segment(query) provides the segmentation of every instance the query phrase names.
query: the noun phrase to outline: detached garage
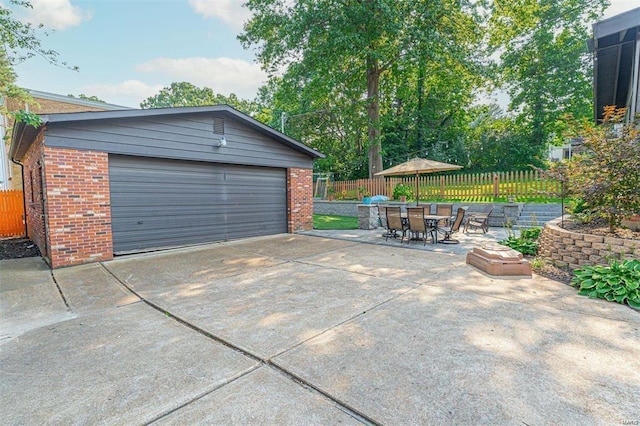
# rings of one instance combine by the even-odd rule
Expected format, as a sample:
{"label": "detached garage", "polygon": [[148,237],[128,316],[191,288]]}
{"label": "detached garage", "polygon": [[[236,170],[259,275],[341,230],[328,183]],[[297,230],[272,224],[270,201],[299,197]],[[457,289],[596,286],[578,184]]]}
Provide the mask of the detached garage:
{"label": "detached garage", "polygon": [[322,154],[227,106],[197,107],[42,115],[43,125],[38,127],[17,123],[14,129],[10,154],[13,161],[23,165],[28,233],[54,268],[112,258],[114,254],[127,253],[311,229],[312,225],[312,162]]}

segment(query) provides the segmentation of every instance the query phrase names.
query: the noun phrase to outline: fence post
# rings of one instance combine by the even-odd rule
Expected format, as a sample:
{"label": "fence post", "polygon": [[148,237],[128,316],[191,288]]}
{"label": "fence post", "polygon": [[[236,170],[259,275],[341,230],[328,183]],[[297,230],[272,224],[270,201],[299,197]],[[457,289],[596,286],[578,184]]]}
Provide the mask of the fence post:
{"label": "fence post", "polygon": [[494,173],[493,178],[494,182],[493,183],[493,194],[494,198],[500,197],[499,196],[499,175],[496,173]]}

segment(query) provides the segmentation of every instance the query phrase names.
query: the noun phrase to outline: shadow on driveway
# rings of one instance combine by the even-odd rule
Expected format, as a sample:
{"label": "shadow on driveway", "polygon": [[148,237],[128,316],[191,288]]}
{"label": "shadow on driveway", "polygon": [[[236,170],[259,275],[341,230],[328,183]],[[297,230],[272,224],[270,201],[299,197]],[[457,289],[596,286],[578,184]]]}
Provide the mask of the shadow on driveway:
{"label": "shadow on driveway", "polygon": [[3,424],[42,422],[67,423],[268,423],[303,424],[366,423],[395,424],[438,423],[599,423],[635,420],[640,392],[640,374],[635,366],[640,355],[640,314],[623,306],[577,296],[574,289],[542,277],[499,279],[484,275],[466,264],[463,253],[439,252],[307,235],[281,235],[118,258],[102,264],[56,270],[54,276],[70,307],[71,319],[17,334],[0,342],[1,383]]}

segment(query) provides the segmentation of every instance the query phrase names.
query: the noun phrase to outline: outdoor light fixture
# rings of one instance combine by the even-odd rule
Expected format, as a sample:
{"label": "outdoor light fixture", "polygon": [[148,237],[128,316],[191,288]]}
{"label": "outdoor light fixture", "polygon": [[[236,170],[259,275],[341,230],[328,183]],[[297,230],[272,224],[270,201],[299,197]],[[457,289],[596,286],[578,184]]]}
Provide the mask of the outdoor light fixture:
{"label": "outdoor light fixture", "polygon": [[225,137],[221,137],[217,142],[218,143],[214,146],[217,147],[225,147],[227,145],[227,141],[226,141]]}

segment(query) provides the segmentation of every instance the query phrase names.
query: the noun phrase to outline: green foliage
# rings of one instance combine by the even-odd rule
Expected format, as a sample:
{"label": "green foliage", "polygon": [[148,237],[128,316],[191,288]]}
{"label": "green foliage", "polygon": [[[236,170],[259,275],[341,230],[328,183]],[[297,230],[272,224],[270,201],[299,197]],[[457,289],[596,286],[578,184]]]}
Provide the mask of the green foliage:
{"label": "green foliage", "polygon": [[538,250],[538,239],[541,232],[541,228],[535,227],[522,229],[520,233],[520,237],[516,237],[515,234],[511,233],[506,240],[499,241],[499,244],[507,246],[523,254],[530,255],[536,255]]}
{"label": "green foliage", "polygon": [[401,183],[398,183],[395,187],[393,191],[393,198],[397,200],[401,198],[400,197],[404,196],[408,199],[414,198],[413,197],[413,190],[409,185]]}
{"label": "green foliage", "polygon": [[516,237],[512,235],[505,240],[500,241],[499,244],[507,246],[523,254],[530,255],[536,255],[538,248],[538,242],[520,237]]}
{"label": "green foliage", "polygon": [[103,103],[107,103],[105,101],[101,99],[94,95],[90,96],[89,96],[82,94],[81,94],[77,96],[70,94],[66,95],[69,97],[81,99],[91,101]]}
{"label": "green foliage", "polygon": [[271,118],[280,119],[280,108],[288,114],[287,132],[326,154],[327,158],[317,162],[317,170],[329,170],[339,173],[341,179],[364,177],[382,169],[384,155],[420,150],[423,156],[435,152],[444,161],[448,151],[440,149],[448,143],[457,157],[462,157],[461,115],[480,79],[478,52],[482,37],[476,3],[445,0],[418,0],[410,2],[398,2],[394,0],[349,0],[338,2],[327,0],[248,0],[246,6],[253,14],[239,38],[245,47],[256,47],[259,62],[272,75],[285,68],[283,77],[272,77],[268,97],[273,100]]}
{"label": "green foliage", "polygon": [[584,124],[579,132],[583,138],[584,153],[575,156],[570,160],[556,167],[565,167],[569,195],[583,200],[583,213],[589,213],[606,218],[612,231],[619,226],[622,218],[635,214],[640,210],[640,138],[640,130],[633,124],[624,125],[618,124],[625,114],[626,110],[613,107],[606,107],[602,125],[596,126]]}
{"label": "green foliage", "polygon": [[42,121],[41,117],[37,114],[28,111],[20,110],[12,113],[11,114],[16,122],[22,122],[33,127],[37,127],[41,125]]}
{"label": "green foliage", "polygon": [[358,218],[356,217],[333,215],[324,215],[314,214],[313,219],[314,229],[325,230],[343,230],[358,229]]}
{"label": "green foliage", "polygon": [[532,228],[526,228],[521,230],[521,238],[527,240],[537,240],[541,234],[542,228],[536,227]]}
{"label": "green foliage", "polygon": [[240,99],[233,93],[227,97],[220,94],[216,94],[213,90],[207,87],[199,87],[187,82],[173,82],[171,85],[160,90],[157,94],[146,99],[140,105],[142,109],[155,108],[184,107],[189,106],[201,106],[225,104],[233,107],[249,115],[253,115],[257,112],[255,103],[246,100]]}
{"label": "green foliage", "polygon": [[615,261],[608,267],[596,265],[597,266],[586,266],[574,271],[575,276],[572,280],[571,285],[579,288],[578,294],[594,298],[601,298],[623,304],[627,304],[636,309],[640,309],[640,260],[627,260],[620,263]]}
{"label": "green foliage", "polygon": [[358,194],[363,197],[367,197],[371,195],[368,188],[365,186],[362,186],[358,187]]}
{"label": "green foliage", "polygon": [[608,3],[589,0],[522,0],[494,2],[496,7],[490,19],[489,44],[501,56],[497,68],[500,85],[506,89],[511,97],[510,110],[517,113],[516,123],[520,147],[530,164],[541,166],[548,143],[560,142],[567,123],[562,118],[566,113],[578,118],[592,118],[592,59],[585,46],[585,41],[592,35],[590,24],[600,15]]}
{"label": "green foliage", "polygon": [[[37,31],[40,27],[34,28],[31,24],[22,22],[13,16],[14,10],[33,8],[28,1],[18,0],[10,0],[0,4],[0,98],[9,98],[32,104],[33,100],[26,90],[16,86],[17,75],[14,70],[14,66],[36,56],[43,58],[51,64],[77,70],[77,67],[68,67],[66,63],[59,61],[57,52],[43,47]],[[0,114],[9,114],[4,102],[0,102]]]}

